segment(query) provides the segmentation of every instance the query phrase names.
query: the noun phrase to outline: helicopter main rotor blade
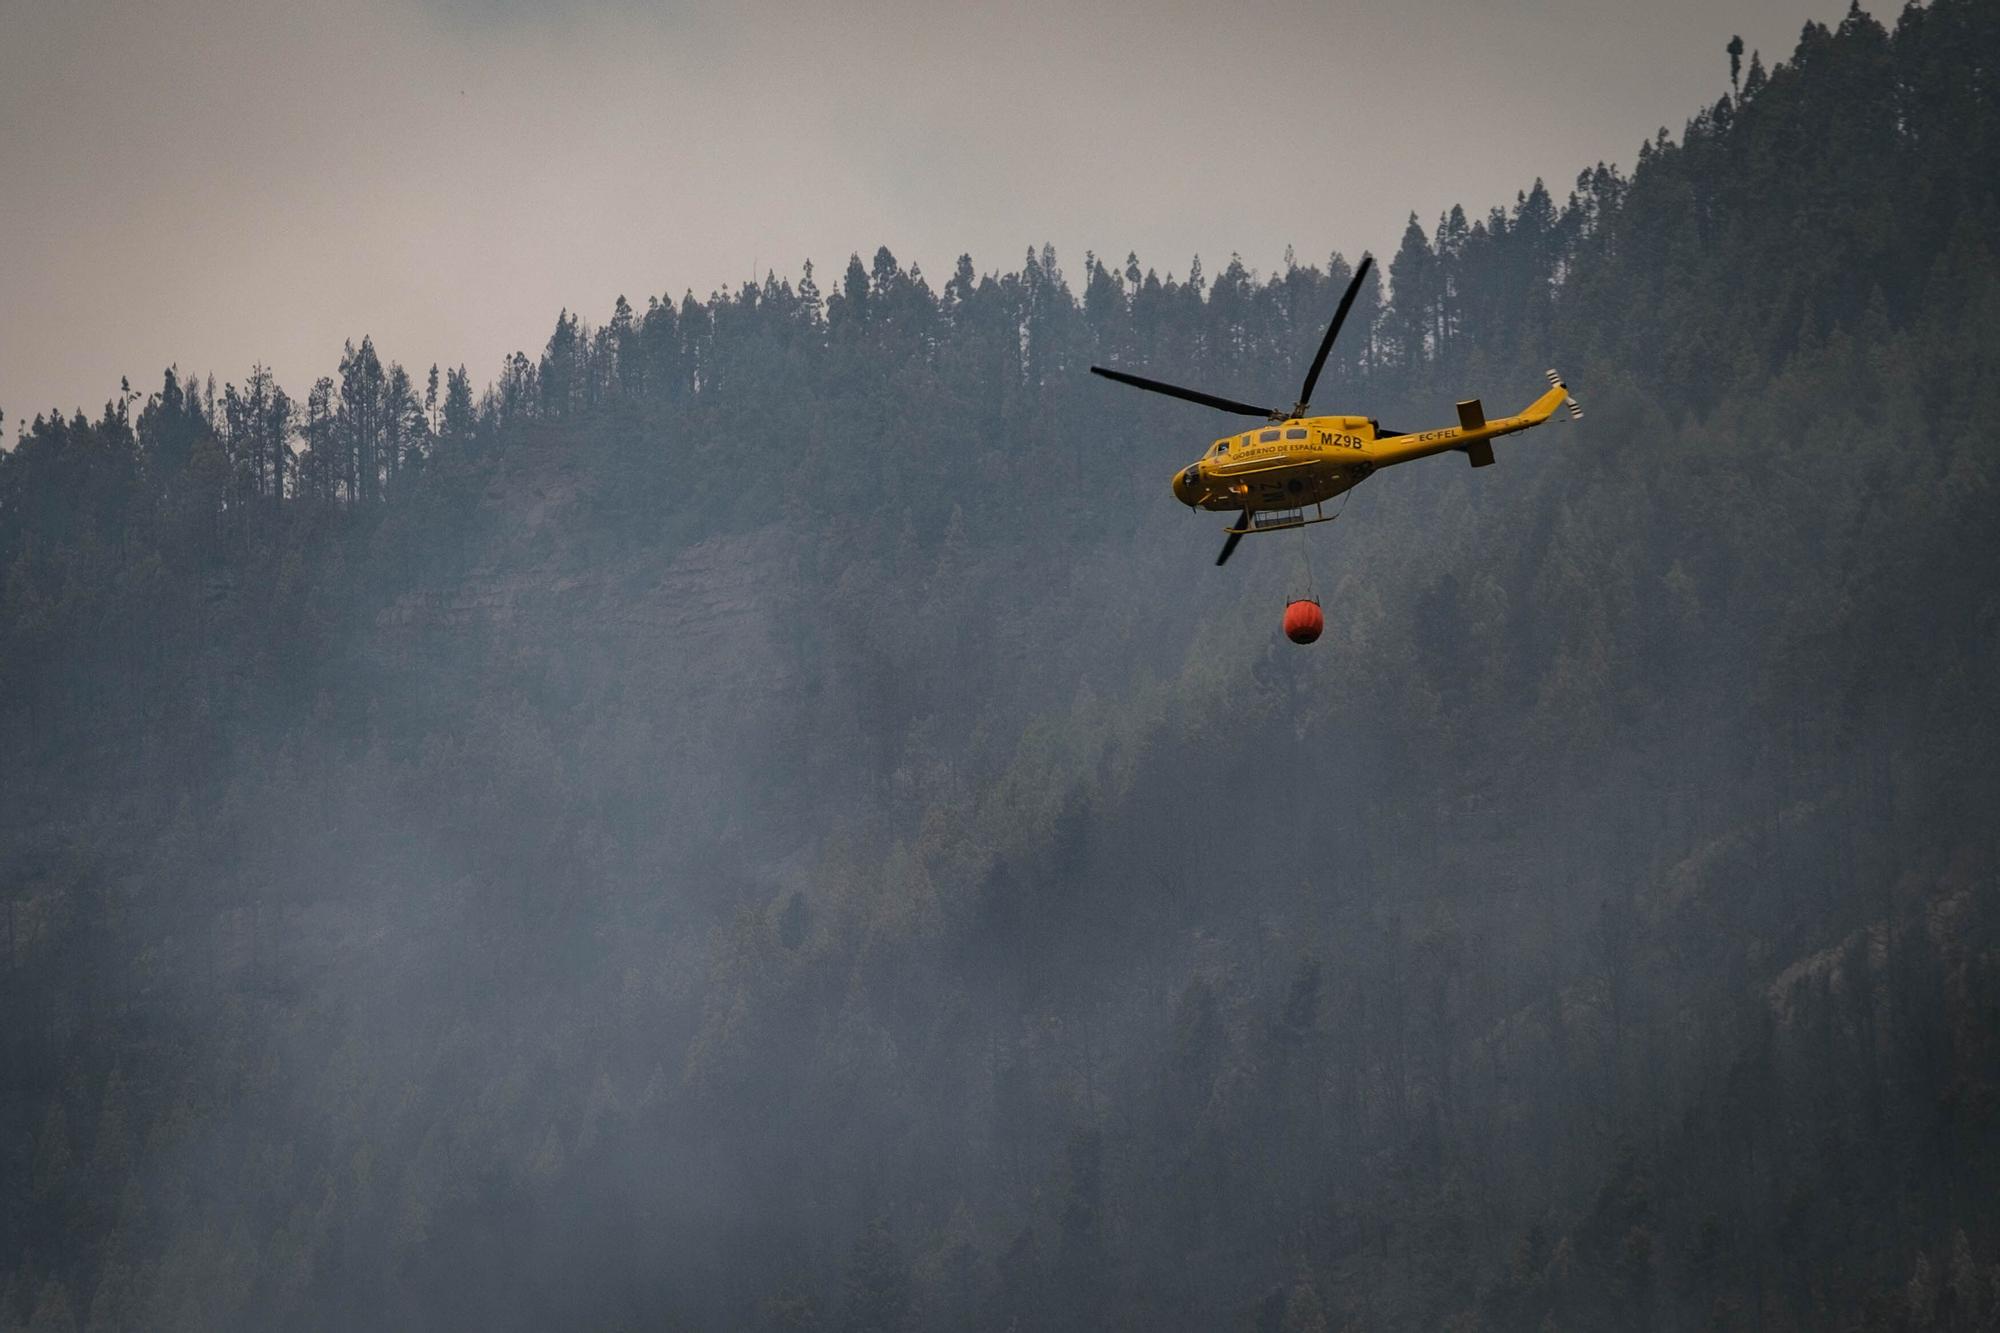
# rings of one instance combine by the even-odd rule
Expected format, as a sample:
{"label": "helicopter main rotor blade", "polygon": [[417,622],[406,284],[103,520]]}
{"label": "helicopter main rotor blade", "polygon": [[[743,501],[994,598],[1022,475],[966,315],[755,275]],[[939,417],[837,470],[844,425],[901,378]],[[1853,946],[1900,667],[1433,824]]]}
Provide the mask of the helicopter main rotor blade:
{"label": "helicopter main rotor blade", "polygon": [[1295,415],[1301,414],[1310,401],[1317,381],[1332,346],[1373,263],[1372,256],[1364,255],[1347,288],[1327,329],[1301,389]]}
{"label": "helicopter main rotor blade", "polygon": [[1091,366],[1091,373],[1128,385],[1228,412],[1251,416],[1280,419],[1284,414],[1269,409],[1102,367]]}
{"label": "helicopter main rotor blade", "polygon": [[1250,527],[1253,512],[1247,506],[1242,512],[1236,525],[1229,533],[1215,563],[1219,567],[1226,563],[1233,553],[1241,538]]}

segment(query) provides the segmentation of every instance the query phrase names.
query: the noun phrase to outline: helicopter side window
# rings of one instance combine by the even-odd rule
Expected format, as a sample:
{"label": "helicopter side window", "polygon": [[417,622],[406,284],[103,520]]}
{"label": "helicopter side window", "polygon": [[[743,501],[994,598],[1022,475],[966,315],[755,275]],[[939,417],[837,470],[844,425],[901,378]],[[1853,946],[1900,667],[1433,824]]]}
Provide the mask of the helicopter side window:
{"label": "helicopter side window", "polygon": [[1282,432],[1276,429],[1263,431],[1259,438],[1260,442],[1273,442],[1280,439]]}
{"label": "helicopter side window", "polygon": [[1293,428],[1286,431],[1285,438],[1288,440],[1303,440],[1308,438],[1309,433],[1307,429],[1301,428]]}
{"label": "helicopter side window", "polygon": [[1215,443],[1212,447],[1212,452],[1218,456],[1225,456],[1229,453],[1230,445],[1230,441],[1226,440],[1222,440]]}

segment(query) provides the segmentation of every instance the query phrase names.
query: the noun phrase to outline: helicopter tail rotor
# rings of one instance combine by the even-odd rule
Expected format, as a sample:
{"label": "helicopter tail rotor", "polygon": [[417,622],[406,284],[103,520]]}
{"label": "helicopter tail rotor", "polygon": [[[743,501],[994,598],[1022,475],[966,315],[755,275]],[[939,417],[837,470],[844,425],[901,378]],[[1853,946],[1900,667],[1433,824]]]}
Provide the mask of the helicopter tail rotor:
{"label": "helicopter tail rotor", "polygon": [[1565,405],[1568,410],[1569,420],[1580,422],[1583,418],[1583,410],[1574,396],[1567,394],[1567,387],[1555,369],[1548,369],[1547,374],[1548,381],[1552,388],[1560,388],[1566,390]]}

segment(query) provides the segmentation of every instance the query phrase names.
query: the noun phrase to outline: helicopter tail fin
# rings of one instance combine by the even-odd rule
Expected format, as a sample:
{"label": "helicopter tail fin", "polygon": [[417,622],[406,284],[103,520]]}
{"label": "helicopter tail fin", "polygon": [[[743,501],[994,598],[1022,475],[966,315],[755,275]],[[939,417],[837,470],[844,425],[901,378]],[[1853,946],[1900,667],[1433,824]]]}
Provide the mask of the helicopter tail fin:
{"label": "helicopter tail fin", "polygon": [[[1484,429],[1486,422],[1481,401],[1477,398],[1459,402],[1456,407],[1461,429],[1469,434]],[[1490,466],[1495,460],[1490,439],[1479,439],[1466,446],[1462,451],[1467,455],[1470,466],[1477,467]]]}

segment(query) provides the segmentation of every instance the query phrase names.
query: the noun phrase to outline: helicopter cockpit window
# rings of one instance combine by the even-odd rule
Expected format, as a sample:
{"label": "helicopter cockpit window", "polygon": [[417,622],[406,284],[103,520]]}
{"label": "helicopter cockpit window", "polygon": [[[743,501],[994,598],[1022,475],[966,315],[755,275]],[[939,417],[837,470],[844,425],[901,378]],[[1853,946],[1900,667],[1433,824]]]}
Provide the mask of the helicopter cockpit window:
{"label": "helicopter cockpit window", "polygon": [[1290,440],[1303,440],[1308,438],[1309,433],[1307,429],[1303,428],[1293,428],[1286,431],[1285,439]]}
{"label": "helicopter cockpit window", "polygon": [[1216,441],[1212,448],[1211,452],[1217,455],[1227,455],[1230,448],[1230,441],[1226,440]]}
{"label": "helicopter cockpit window", "polygon": [[1259,437],[1261,442],[1274,442],[1280,439],[1282,432],[1276,429],[1263,431]]}

